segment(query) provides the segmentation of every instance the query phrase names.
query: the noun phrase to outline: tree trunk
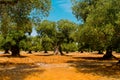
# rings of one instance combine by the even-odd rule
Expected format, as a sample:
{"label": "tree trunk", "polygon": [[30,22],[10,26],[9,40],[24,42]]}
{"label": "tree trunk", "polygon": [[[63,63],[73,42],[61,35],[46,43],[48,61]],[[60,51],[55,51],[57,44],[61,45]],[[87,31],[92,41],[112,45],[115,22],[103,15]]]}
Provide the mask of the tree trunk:
{"label": "tree trunk", "polygon": [[30,54],[32,54],[32,51],[30,50],[27,52]]}
{"label": "tree trunk", "polygon": [[103,59],[111,59],[116,57],[112,55],[112,47],[110,46],[108,46],[106,50],[106,53],[103,57]]}
{"label": "tree trunk", "polygon": [[64,55],[62,51],[62,49],[60,45],[57,45],[54,50],[55,55],[59,54],[60,51],[60,55]]}
{"label": "tree trunk", "polygon": [[44,53],[48,53],[47,49],[45,48],[47,47],[43,45]]}
{"label": "tree trunk", "polygon": [[19,55],[20,57],[20,50],[18,45],[15,45],[11,47],[12,56],[18,57]]}
{"label": "tree trunk", "polygon": [[46,50],[44,50],[44,53],[48,53],[48,51]]}
{"label": "tree trunk", "polygon": [[9,49],[6,49],[4,53],[5,54],[10,54],[9,51]]}
{"label": "tree trunk", "polygon": [[54,50],[55,55],[57,55],[59,52],[59,47],[57,45]]}
{"label": "tree trunk", "polygon": [[38,52],[36,49],[35,52]]}
{"label": "tree trunk", "polygon": [[83,53],[82,49],[80,52],[81,53]]}
{"label": "tree trunk", "polygon": [[69,52],[67,49],[66,53],[68,54]]}
{"label": "tree trunk", "polygon": [[59,47],[59,51],[61,55],[64,55],[62,51],[62,47],[60,45]]}
{"label": "tree trunk", "polygon": [[44,53],[48,53],[46,49],[44,52]]}
{"label": "tree trunk", "polygon": [[98,54],[103,54],[103,51],[102,50],[98,50]]}

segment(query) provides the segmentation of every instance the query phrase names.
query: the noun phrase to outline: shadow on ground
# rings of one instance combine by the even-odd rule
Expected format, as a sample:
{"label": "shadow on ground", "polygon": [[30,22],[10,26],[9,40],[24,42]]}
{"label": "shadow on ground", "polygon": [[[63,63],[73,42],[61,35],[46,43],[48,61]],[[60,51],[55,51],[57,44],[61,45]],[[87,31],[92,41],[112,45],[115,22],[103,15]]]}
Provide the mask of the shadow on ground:
{"label": "shadow on ground", "polygon": [[39,69],[35,69],[39,66],[35,66],[31,64],[26,64],[18,63],[20,64],[8,63],[0,63],[0,80],[23,80],[28,76],[36,73],[41,74],[46,70],[41,69],[37,70]]}
{"label": "shadow on ground", "polygon": [[35,54],[35,56],[53,56],[55,54]]}
{"label": "shadow on ground", "polygon": [[91,74],[96,75],[104,77],[104,76],[109,77],[116,78],[120,78],[120,65],[115,64],[117,63],[117,60],[102,60],[102,57],[72,57],[76,60],[70,60],[66,62],[69,63],[70,63],[72,67],[75,67],[76,68],[76,72],[79,72],[77,73],[81,72],[86,74],[93,73]]}
{"label": "shadow on ground", "polygon": [[4,57],[11,58],[25,58],[29,56],[22,56],[24,55],[17,56],[13,56],[9,54],[3,54],[5,55],[0,55],[0,57]]}

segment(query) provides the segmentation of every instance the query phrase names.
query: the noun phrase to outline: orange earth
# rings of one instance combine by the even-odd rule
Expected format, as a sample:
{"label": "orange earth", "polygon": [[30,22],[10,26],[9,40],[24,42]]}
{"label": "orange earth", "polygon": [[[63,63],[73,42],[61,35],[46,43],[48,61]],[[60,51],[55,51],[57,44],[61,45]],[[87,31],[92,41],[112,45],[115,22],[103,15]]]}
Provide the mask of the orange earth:
{"label": "orange earth", "polygon": [[[101,55],[94,53],[77,53],[79,52],[70,53],[66,55],[62,56],[58,55],[54,55],[52,53],[54,52],[50,52],[47,54],[42,53],[44,52],[36,52],[38,53],[33,52],[33,54],[26,54],[25,52],[21,52],[21,57],[12,57],[8,54],[0,54],[0,80],[120,80],[120,66],[119,64],[115,64],[119,61],[117,60],[103,60],[101,59],[103,55]],[[114,53],[115,56],[119,58],[120,58],[120,54],[118,54]]]}

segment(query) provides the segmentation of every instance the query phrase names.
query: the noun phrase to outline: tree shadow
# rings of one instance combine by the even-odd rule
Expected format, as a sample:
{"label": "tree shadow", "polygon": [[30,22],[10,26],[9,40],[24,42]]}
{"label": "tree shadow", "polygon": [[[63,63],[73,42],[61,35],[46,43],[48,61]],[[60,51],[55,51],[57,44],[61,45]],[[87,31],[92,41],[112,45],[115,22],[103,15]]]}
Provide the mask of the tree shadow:
{"label": "tree shadow", "polygon": [[35,56],[53,56],[55,54],[35,54]]}
{"label": "tree shadow", "polygon": [[114,60],[102,60],[101,58],[93,57],[95,58],[91,57],[74,57],[75,60],[70,60],[66,62],[69,63],[70,63],[72,67],[75,67],[77,72],[81,72],[86,74],[90,74],[88,73],[95,75],[103,76],[104,78],[104,76],[109,77],[116,78],[120,77],[119,73],[120,75],[120,66],[115,64],[118,62]]}
{"label": "tree shadow", "polygon": [[2,54],[4,55],[0,55],[0,57],[4,57],[11,58],[25,58],[29,56],[22,56],[24,55],[17,56],[13,56],[10,54]]}
{"label": "tree shadow", "polygon": [[10,63],[0,63],[0,80],[23,80],[28,76],[36,73],[41,74],[46,70],[43,69],[36,69],[40,66],[36,66],[32,64],[18,63],[20,64]]}
{"label": "tree shadow", "polygon": [[99,56],[95,55],[97,56],[89,56],[83,57],[85,56],[76,57],[72,56],[73,58],[78,59],[79,59],[92,60],[99,60],[97,61],[102,60],[119,60],[120,58],[115,56],[116,58],[104,59],[103,56]]}
{"label": "tree shadow", "polygon": [[103,57],[72,57],[76,59],[80,59],[91,60],[103,60]]}

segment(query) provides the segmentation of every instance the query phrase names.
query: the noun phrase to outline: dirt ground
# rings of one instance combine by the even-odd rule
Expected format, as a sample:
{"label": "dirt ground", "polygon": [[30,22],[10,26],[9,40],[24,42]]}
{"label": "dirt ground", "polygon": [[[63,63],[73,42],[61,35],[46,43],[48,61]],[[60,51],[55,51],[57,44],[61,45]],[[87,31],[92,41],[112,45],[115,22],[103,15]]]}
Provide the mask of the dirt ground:
{"label": "dirt ground", "polygon": [[[43,52],[39,52],[31,54],[26,54],[25,52],[21,52],[21,57],[12,57],[8,54],[0,54],[0,80],[120,80],[120,65],[117,65],[118,60],[103,60],[101,59],[103,55],[99,55],[95,53],[80,53],[76,52],[74,53],[70,53],[66,55],[62,56],[58,55],[52,55],[52,52],[47,53],[49,54],[44,54]],[[114,54],[116,57],[120,58],[120,54]]]}

